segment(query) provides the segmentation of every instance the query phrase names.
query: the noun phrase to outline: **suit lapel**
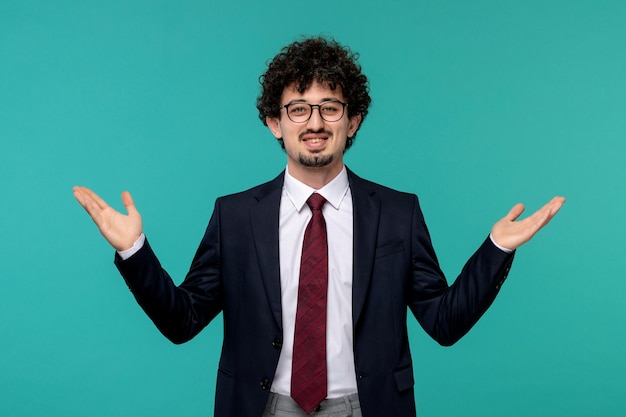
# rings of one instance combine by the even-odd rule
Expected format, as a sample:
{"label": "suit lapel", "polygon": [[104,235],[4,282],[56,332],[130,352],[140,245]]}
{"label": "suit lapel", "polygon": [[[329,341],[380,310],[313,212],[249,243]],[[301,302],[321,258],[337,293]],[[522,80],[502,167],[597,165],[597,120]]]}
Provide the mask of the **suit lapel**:
{"label": "suit lapel", "polygon": [[273,315],[278,327],[282,330],[282,313],[281,300],[279,242],[279,222],[280,202],[284,177],[284,172],[268,183],[261,187],[255,195],[250,210],[252,231],[261,274],[269,304]]}
{"label": "suit lapel", "polygon": [[[278,177],[261,187],[255,195],[250,209],[253,237],[257,253],[262,278],[269,304],[273,315],[278,327],[282,330],[282,307],[281,298],[279,245],[278,238],[280,203],[285,173],[281,173]],[[354,244],[353,279],[353,324],[355,328],[361,313],[368,291],[374,261],[380,212],[380,202],[367,182],[355,175],[352,171],[348,170],[348,175],[353,203],[353,240]]]}
{"label": "suit lapel", "polygon": [[354,254],[353,269],[353,324],[355,328],[359,318],[367,295],[373,267],[376,245],[380,212],[380,203],[374,192],[368,184],[349,170],[348,175],[353,202],[353,250]]}

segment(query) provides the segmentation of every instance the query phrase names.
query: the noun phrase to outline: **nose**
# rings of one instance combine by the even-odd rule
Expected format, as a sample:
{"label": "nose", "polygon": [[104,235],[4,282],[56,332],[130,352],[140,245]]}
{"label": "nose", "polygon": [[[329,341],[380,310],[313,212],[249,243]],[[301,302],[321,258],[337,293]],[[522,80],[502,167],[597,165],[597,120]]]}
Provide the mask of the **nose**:
{"label": "nose", "polygon": [[307,123],[308,128],[312,130],[316,130],[322,128],[324,125],[324,120],[322,119],[319,106],[312,107],[311,114],[311,115]]}

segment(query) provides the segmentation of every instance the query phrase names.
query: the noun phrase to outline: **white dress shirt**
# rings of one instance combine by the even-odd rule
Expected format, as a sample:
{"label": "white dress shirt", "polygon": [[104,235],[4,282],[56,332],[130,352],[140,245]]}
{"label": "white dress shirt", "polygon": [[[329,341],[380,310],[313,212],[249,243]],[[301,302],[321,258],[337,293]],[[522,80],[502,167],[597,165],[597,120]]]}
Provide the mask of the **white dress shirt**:
{"label": "white dress shirt", "polygon": [[286,171],[280,206],[279,231],[279,244],[283,337],[283,345],[271,391],[283,395],[290,396],[293,345],[302,245],[305,229],[312,215],[306,201],[314,191],[320,193],[327,201],[322,210],[327,225],[329,273],[327,315],[327,352],[328,398],[340,397],[357,392],[357,388],[353,349],[352,312],[353,225],[353,208],[346,168],[344,167],[341,173],[321,189],[316,190],[298,181]]}

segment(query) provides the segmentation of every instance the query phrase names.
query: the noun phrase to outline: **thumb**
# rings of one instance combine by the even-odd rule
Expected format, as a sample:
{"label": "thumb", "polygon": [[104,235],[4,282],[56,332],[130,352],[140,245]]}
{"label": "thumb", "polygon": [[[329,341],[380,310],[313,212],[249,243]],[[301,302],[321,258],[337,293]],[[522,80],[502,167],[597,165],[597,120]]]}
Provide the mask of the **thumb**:
{"label": "thumb", "polygon": [[521,203],[517,203],[509,212],[504,218],[510,221],[514,221],[522,214],[525,209],[525,205]]}
{"label": "thumb", "polygon": [[128,191],[124,191],[121,196],[123,204],[129,215],[133,215],[138,214],[138,212],[135,206],[133,199],[131,195]]}

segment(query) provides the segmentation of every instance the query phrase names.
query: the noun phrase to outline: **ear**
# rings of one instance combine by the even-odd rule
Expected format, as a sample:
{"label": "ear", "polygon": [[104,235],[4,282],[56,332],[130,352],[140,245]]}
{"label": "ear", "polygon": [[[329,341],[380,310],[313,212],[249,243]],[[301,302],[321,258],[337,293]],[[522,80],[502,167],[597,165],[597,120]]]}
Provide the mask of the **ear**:
{"label": "ear", "polygon": [[352,138],[355,134],[362,120],[362,117],[360,113],[350,117],[348,128],[347,136]]}
{"label": "ear", "polygon": [[282,136],[282,131],[280,126],[280,122],[279,118],[266,116],[266,123],[268,127],[274,136],[278,139],[282,139],[283,135]]}

